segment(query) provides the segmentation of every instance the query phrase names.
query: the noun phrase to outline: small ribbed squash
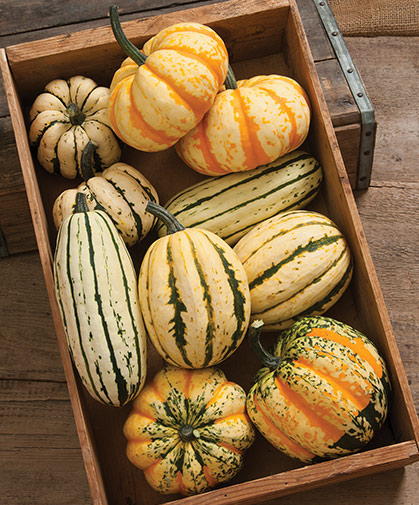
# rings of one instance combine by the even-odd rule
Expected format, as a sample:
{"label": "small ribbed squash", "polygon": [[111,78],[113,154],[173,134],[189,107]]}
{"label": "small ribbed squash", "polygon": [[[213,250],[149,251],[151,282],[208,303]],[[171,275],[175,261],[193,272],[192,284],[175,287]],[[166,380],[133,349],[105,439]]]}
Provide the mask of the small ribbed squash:
{"label": "small ribbed squash", "polygon": [[295,210],[281,213],[263,222],[248,232],[233,248],[243,265],[247,275],[251,295],[252,313],[251,320],[264,319],[264,330],[281,329],[289,327],[299,318],[310,315],[321,315],[337,302],[349,284],[352,276],[353,266],[351,251],[342,233],[330,219],[322,214],[307,210]]}
{"label": "small ribbed squash", "polygon": [[104,404],[119,407],[133,399],[144,385],[146,374],[146,335],[138,301],[136,272],[126,246],[108,215],[102,211],[88,211],[84,194],[78,193],[76,212],[65,219],[59,229],[54,259],[54,275],[56,295],[71,356],[84,386],[94,399]]}
{"label": "small ribbed squash", "polygon": [[82,193],[86,195],[86,202],[89,210],[102,210],[108,214],[117,228],[127,246],[132,246],[144,238],[150,231],[154,223],[154,217],[144,210],[149,200],[158,203],[158,196],[156,190],[146,177],[133,167],[125,163],[117,162],[95,176],[88,178],[75,189],[67,189],[59,195],[53,204],[53,218],[57,230],[64,219],[75,211],[77,193]]}
{"label": "small ribbed squash", "polygon": [[234,477],[242,467],[245,450],[251,446],[255,437],[254,429],[245,412],[246,394],[240,386],[227,380],[223,372],[219,369],[209,368],[198,370],[186,370],[168,365],[157,373],[150,384],[146,385],[134,402],[132,411],[124,424],[124,434],[128,441],[127,448],[127,456],[131,463],[143,470],[148,483],[157,491],[164,494],[178,493],[184,495],[201,493]]}
{"label": "small ribbed squash", "polygon": [[38,160],[43,168],[51,173],[57,173],[66,178],[73,179],[81,174],[81,157],[84,148],[91,139],[97,145],[93,167],[94,171],[100,171],[118,161],[121,155],[119,143],[110,126],[107,110],[109,97],[109,89],[98,85],[90,78],[83,76],[73,76],[67,80],[55,79],[46,85],[44,91],[35,100],[30,110],[29,138],[32,147],[36,150]]}
{"label": "small ribbed squash", "polygon": [[221,38],[209,27],[196,23],[180,23],[169,26],[147,41],[141,53],[125,36],[120,25],[116,6],[111,6],[110,11],[111,24],[117,41],[128,56],[114,75],[110,86],[111,94],[109,105],[110,120],[115,133],[127,144],[138,150],[151,152],[164,150],[176,143],[180,138],[197,125],[212,104],[227,75],[228,63],[227,51]]}
{"label": "small ribbed squash", "polygon": [[257,374],[249,391],[246,404],[248,415],[257,428],[272,445],[289,456],[307,463],[330,459],[358,451],[368,443],[382,426],[386,418],[391,387],[385,364],[371,340],[355,329],[343,323],[327,317],[311,316],[302,319],[280,334],[271,354],[264,350],[259,341],[260,321],[252,323],[249,333],[251,344],[261,359],[264,366]]}
{"label": "small ribbed squash", "polygon": [[[213,232],[225,240],[229,245],[233,245],[252,228],[261,222],[282,211],[305,207],[317,194],[323,177],[321,165],[309,154],[301,151],[294,151],[269,164],[247,171],[208,178],[178,193],[166,203],[165,208],[170,212],[186,227],[199,227]],[[159,224],[158,234],[163,237],[165,230],[164,224]]]}
{"label": "small ribbed squash", "polygon": [[144,321],[151,341],[159,353],[168,363],[185,368],[203,368],[215,365],[227,358],[238,348],[246,333],[250,316],[250,295],[245,271],[237,256],[227,243],[211,232],[196,228],[185,228],[167,211],[159,205],[149,202],[146,209],[165,221],[169,234],[158,239],[148,248],[141,265],[139,275],[139,297]]}
{"label": "small ribbed squash", "polygon": [[176,147],[176,151],[186,164],[198,172],[214,176],[254,169],[259,166],[270,163],[291,151],[296,149],[304,142],[309,130],[311,112],[308,99],[302,87],[293,79],[278,75],[255,76],[250,79],[238,81],[236,89],[229,75],[227,80],[228,88],[218,94],[213,105],[200,123],[179,141]]}

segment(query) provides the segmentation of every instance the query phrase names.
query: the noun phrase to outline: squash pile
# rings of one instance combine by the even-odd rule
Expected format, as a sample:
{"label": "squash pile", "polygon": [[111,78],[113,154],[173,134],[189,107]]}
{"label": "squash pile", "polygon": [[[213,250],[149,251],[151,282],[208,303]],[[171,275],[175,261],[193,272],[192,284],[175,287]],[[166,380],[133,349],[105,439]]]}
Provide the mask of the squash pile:
{"label": "squash pile", "polygon": [[[124,426],[129,461],[142,470],[148,483],[161,494],[198,494],[233,478],[244,464],[244,454],[260,433],[278,450],[305,463],[338,457],[362,449],[385,422],[391,386],[384,362],[373,343],[358,330],[325,315],[350,285],[354,267],[351,249],[340,229],[325,215],[307,207],[320,192],[324,170],[307,150],[299,150],[308,135],[311,111],[307,95],[299,84],[285,75],[254,76],[236,83],[222,39],[211,29],[197,23],[180,23],[161,30],[139,50],[123,34],[116,5],[109,8],[114,36],[128,57],[115,72],[109,88],[99,87],[87,76],[53,80],[35,101],[30,112],[29,136],[40,163],[47,171],[84,180],[57,197],[52,214],[58,232],[54,260],[56,294],[71,356],[88,394],[105,405],[119,407],[133,402]],[[182,189],[163,206],[159,204],[158,180],[146,178],[138,168],[121,161],[120,142],[140,151],[161,151],[172,147],[190,168],[207,176],[200,183]],[[242,386],[228,380],[219,365],[235,353],[246,338],[263,364],[246,393]],[[148,346],[153,346],[164,362],[160,371],[146,382]],[[260,341],[260,331],[281,330],[271,353],[266,351]],[[147,236],[149,244],[141,261],[129,249]]]}

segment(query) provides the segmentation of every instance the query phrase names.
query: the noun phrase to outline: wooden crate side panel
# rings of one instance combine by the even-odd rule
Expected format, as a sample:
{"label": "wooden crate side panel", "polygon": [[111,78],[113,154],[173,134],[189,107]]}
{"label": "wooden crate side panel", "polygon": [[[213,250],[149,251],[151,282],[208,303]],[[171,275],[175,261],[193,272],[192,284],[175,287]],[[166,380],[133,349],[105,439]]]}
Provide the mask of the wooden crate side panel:
{"label": "wooden crate side panel", "polygon": [[95,505],[107,505],[107,502],[101,477],[99,466],[92,443],[87,422],[84,416],[74,372],[58,307],[55,297],[54,283],[52,269],[52,254],[49,241],[45,214],[43,208],[28,141],[25,124],[16,87],[8,65],[5,49],[0,49],[0,64],[16,139],[17,148],[21,162],[22,171],[33,221],[35,233],[48,294],[62,360],[79,437],[92,497]]}
{"label": "wooden crate side panel", "polygon": [[337,225],[344,233],[350,245],[355,263],[355,270],[352,287],[360,318],[366,325],[365,332],[374,341],[385,358],[390,369],[395,396],[399,398],[397,418],[393,418],[396,431],[419,442],[419,422],[404,369],[392,330],[389,318],[356,205],[321,87],[308,47],[308,45],[298,14],[289,17],[289,22],[292,26],[286,31],[287,37],[286,45],[292,53],[289,63],[293,68],[297,79],[305,88],[311,98],[314,112],[311,133],[313,154],[322,164],[326,181],[323,191],[329,211]]}
{"label": "wooden crate side panel", "polygon": [[361,124],[351,124],[351,125],[335,127],[335,132],[336,136],[342,156],[348,176],[351,187],[355,189],[357,185],[359,156],[359,147],[361,135]]}

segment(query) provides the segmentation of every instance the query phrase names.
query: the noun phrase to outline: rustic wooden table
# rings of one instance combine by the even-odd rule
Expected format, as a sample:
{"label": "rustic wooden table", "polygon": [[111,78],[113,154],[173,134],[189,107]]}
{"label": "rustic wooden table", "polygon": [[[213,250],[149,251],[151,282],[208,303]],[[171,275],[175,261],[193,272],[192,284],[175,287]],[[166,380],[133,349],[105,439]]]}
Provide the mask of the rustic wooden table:
{"label": "rustic wooden table", "polygon": [[[1,296],[0,301],[1,326],[0,365],[0,414],[1,424],[0,497],[5,505],[32,505],[90,504],[91,500],[56,340],[37,251],[14,255],[0,259]],[[416,98],[419,94],[419,39],[412,37],[378,37],[374,38],[347,38],[346,43],[361,75],[375,109],[378,128],[371,184],[367,191],[356,192],[356,200],[417,409],[419,409],[419,330],[418,304],[419,296],[419,264],[417,257],[419,242],[419,216],[416,211],[419,198],[419,118]],[[15,0],[12,5],[5,0],[0,0],[0,46],[106,24],[103,2],[72,2],[70,11],[68,2],[30,2],[26,0]],[[382,505],[413,505],[418,503],[419,462],[403,469],[375,475],[280,499],[275,504],[291,505],[309,500],[312,505],[332,503]],[[19,173],[19,168],[4,93],[0,89],[0,128],[2,135],[2,164],[7,163],[7,174]],[[167,0],[121,1],[128,19],[132,19],[139,10],[151,15],[170,5],[175,9],[186,5],[211,2],[189,2],[181,0],[172,4]]]}

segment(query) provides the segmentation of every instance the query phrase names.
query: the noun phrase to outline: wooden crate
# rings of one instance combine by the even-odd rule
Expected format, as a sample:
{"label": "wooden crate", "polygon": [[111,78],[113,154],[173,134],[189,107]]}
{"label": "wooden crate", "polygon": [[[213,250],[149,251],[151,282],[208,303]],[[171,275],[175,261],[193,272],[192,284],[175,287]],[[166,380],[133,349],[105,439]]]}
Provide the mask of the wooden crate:
{"label": "wooden crate", "polygon": [[[352,188],[358,189],[358,171],[360,154],[361,124],[361,114],[348,84],[315,5],[315,0],[297,0],[299,11],[309,43],[313,58],[323,91]],[[9,117],[0,117],[0,128],[3,134],[3,142],[0,148],[0,156],[3,161],[0,176],[0,229],[4,239],[3,249],[0,246],[0,257],[36,249],[36,243],[31,215],[27,200],[24,183],[20,171],[19,163]],[[0,87],[0,112],[6,113],[6,104],[2,105],[3,91]],[[137,12],[138,17],[142,17],[142,12]]]}
{"label": "wooden crate", "polygon": [[[346,236],[354,256],[355,270],[349,290],[327,314],[359,329],[372,339],[387,362],[393,387],[390,414],[384,427],[363,451],[334,460],[307,466],[294,461],[275,450],[260,436],[246,455],[244,468],[229,484],[207,493],[190,498],[165,497],[154,492],[145,481],[142,473],[126,460],[122,427],[131,406],[118,409],[100,405],[87,395],[72,365],[55,296],[52,269],[52,258],[56,236],[51,215],[53,201],[64,188],[73,187],[76,183],[47,173],[33,160],[29,147],[25,119],[28,108],[46,81],[60,75],[67,78],[76,71],[92,76],[101,84],[107,84],[123,57],[108,27],[10,47],[1,51],[1,64],[21,164],[53,317],[93,501],[96,505],[133,503],[144,505],[163,503],[190,504],[250,504],[371,473],[397,468],[419,460],[419,423],[356,207],[331,120],[295,0],[230,0],[224,2],[124,24],[125,33],[138,46],[160,29],[177,21],[192,20],[208,24],[220,34],[228,47],[233,67],[239,76],[275,71],[287,74],[301,83],[310,97],[313,115],[307,147],[323,166],[325,179],[321,192],[309,207],[330,216]],[[183,187],[203,177],[184,166],[172,148],[160,153],[143,153],[124,147],[123,160],[136,166],[152,181],[163,201]],[[229,378],[247,389],[259,365],[245,344],[220,366]],[[163,365],[161,360],[150,348],[149,378]],[[135,266],[139,266],[144,249],[145,245],[131,250]]]}

